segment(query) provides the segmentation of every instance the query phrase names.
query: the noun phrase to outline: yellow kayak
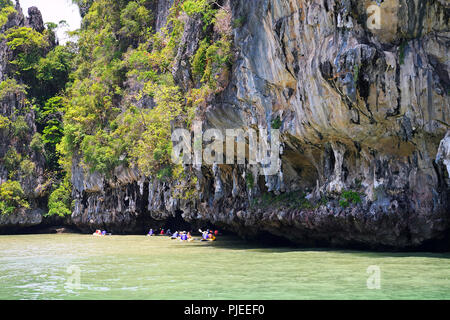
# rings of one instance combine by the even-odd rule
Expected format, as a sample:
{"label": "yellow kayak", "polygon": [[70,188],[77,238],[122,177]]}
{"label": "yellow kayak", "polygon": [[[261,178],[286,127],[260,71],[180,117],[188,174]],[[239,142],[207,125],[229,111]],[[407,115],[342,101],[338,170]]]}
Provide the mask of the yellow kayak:
{"label": "yellow kayak", "polygon": [[215,235],[214,237],[213,235],[212,238],[204,239],[200,240],[203,241],[215,241],[216,239]]}

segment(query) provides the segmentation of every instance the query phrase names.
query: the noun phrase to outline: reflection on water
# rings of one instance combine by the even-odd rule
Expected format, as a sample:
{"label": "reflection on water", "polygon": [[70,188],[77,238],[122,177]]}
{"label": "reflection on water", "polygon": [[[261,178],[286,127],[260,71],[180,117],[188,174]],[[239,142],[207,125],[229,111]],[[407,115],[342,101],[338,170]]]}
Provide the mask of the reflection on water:
{"label": "reflection on water", "polygon": [[[0,236],[0,299],[263,299],[450,299],[450,254],[418,253],[397,253],[258,247],[249,245],[233,238],[222,238],[213,243],[183,243],[163,237],[125,236],[98,237],[71,234],[67,235],[44,235]],[[369,278],[374,275],[368,273],[368,266],[378,266],[380,271],[379,279],[380,289],[368,289]]]}

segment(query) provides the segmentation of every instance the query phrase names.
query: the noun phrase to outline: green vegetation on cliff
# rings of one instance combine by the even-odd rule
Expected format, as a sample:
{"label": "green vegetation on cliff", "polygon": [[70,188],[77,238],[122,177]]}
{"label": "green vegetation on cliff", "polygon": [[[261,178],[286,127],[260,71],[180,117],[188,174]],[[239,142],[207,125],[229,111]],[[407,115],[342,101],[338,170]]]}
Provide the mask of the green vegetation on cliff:
{"label": "green vegetation on cliff", "polygon": [[[10,147],[1,162],[9,172],[8,176],[20,185],[20,179],[33,173],[36,168],[34,161],[41,156],[45,160],[45,193],[48,198],[48,215],[69,215],[71,210],[71,169],[74,162],[93,172],[99,172],[109,177],[118,165],[138,168],[143,174],[161,179],[175,181],[186,173],[171,162],[171,125],[189,127],[194,117],[200,117],[206,101],[225,88],[231,65],[231,19],[230,8],[225,8],[210,0],[194,0],[176,1],[170,10],[166,26],[157,32],[153,29],[155,25],[154,4],[152,0],[77,0],[83,19],[82,28],[73,33],[77,39],[77,43],[69,42],[65,46],[55,45],[55,23],[46,23],[47,27],[42,33],[26,26],[7,28],[3,37],[12,54],[6,80],[0,83],[0,100],[13,96],[21,96],[26,107],[10,116],[1,115],[0,130],[6,130],[17,139]],[[193,80],[191,88],[183,91],[178,87],[172,73],[179,54],[187,17],[200,24],[203,31],[198,48],[190,61]],[[11,1],[0,0],[2,23],[11,12]],[[186,190],[176,190],[177,197],[192,196],[195,187],[192,183]],[[35,120],[36,133],[28,122]],[[34,118],[27,118],[27,112],[34,112]]]}
{"label": "green vegetation on cliff", "polygon": [[188,102],[199,101],[194,96],[201,90],[205,91],[205,87],[216,89],[215,78],[217,71],[229,62],[230,41],[225,42],[225,35],[215,42],[204,39],[194,59],[193,73],[199,75],[198,80],[207,84],[184,94],[187,98],[187,105],[181,91],[175,84],[172,74],[173,63],[179,50],[179,44],[184,28],[182,13],[191,16],[201,14],[205,29],[214,23],[217,9],[212,9],[212,1],[187,1],[175,3],[168,18],[167,27],[156,33],[151,30],[153,20],[152,1],[130,1],[126,3],[119,1],[101,0],[93,3],[84,19],[83,27],[80,31],[78,44],[80,54],[76,57],[78,68],[73,74],[74,81],[68,90],[68,106],[64,118],[64,136],[58,150],[64,155],[64,167],[69,168],[74,154],[81,153],[83,162],[90,170],[109,175],[116,166],[122,164],[132,167],[136,166],[145,174],[165,178],[171,178],[174,167],[170,160],[172,144],[170,140],[171,133],[170,129],[172,121],[188,124],[198,104]]}
{"label": "green vegetation on cliff", "polygon": [[[62,135],[62,115],[65,107],[64,98],[66,85],[69,81],[69,76],[73,69],[72,65],[75,52],[75,48],[73,43],[63,46],[55,45],[55,35],[52,27],[40,32],[28,26],[9,26],[1,36],[0,40],[5,43],[10,52],[11,57],[3,74],[3,80],[0,84],[0,103],[8,107],[8,111],[0,116],[0,129],[3,135],[10,138],[3,141],[2,146],[6,151],[0,159],[0,166],[6,170],[6,175],[9,180],[1,184],[1,203],[0,208],[3,213],[15,213],[19,208],[30,209],[29,201],[33,196],[33,192],[30,182],[42,179],[42,195],[44,199],[50,195],[50,190],[45,188],[52,180],[59,181],[64,175],[58,163],[58,156],[56,152],[56,145],[60,142]],[[6,8],[12,8],[9,1],[1,1],[0,6],[2,10],[0,17],[0,24],[3,20]],[[7,9],[10,15],[14,11]],[[46,159],[43,164],[40,159]],[[46,24],[51,27],[52,23]]]}
{"label": "green vegetation on cliff", "polygon": [[24,192],[19,182],[15,181],[8,180],[0,185],[0,214],[10,214],[15,212],[19,208],[29,208],[29,205],[25,198]]}

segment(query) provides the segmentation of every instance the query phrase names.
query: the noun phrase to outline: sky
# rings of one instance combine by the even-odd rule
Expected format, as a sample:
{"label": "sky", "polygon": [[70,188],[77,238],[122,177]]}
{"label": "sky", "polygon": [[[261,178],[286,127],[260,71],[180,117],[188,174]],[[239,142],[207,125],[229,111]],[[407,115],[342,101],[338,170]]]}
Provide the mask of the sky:
{"label": "sky", "polygon": [[43,17],[44,22],[52,22],[57,23],[64,19],[68,24],[70,28],[65,28],[61,30],[58,30],[57,34],[60,44],[64,44],[68,39],[65,32],[69,30],[75,30],[80,27],[81,19],[79,11],[77,6],[71,2],[73,0],[19,0],[21,6],[26,17],[28,14],[28,7],[36,6],[41,12]]}

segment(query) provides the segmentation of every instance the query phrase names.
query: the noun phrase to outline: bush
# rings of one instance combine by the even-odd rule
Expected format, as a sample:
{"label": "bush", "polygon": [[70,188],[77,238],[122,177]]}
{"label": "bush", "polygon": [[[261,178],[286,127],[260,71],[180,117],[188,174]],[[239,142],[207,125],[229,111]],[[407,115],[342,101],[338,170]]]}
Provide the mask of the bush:
{"label": "bush", "polygon": [[36,166],[35,163],[28,159],[24,159],[20,164],[20,170],[23,176],[28,177],[32,175],[34,171]]}
{"label": "bush", "polygon": [[272,125],[271,123],[272,129],[280,129],[282,124],[282,122],[279,116],[278,117],[272,120]]}
{"label": "bush", "polygon": [[0,0],[0,9],[4,9],[2,8],[13,6],[13,4],[11,0]]}
{"label": "bush", "polygon": [[341,195],[341,200],[340,198],[339,205],[344,208],[345,208],[349,207],[351,203],[356,204],[361,203],[362,201],[359,193],[352,191],[343,191]]}
{"label": "bush", "polygon": [[21,94],[26,94],[26,90],[24,85],[18,84],[16,80],[14,79],[6,79],[0,83],[0,100],[1,100],[7,97],[12,94],[18,95]]}
{"label": "bush", "polygon": [[9,4],[8,1],[0,0],[0,28],[2,28],[8,21],[9,16],[13,13],[16,12],[12,4],[13,3]]}
{"label": "bush", "polygon": [[83,153],[83,157],[84,161],[89,167],[91,172],[97,171],[101,173],[107,174],[111,172],[119,163],[119,157],[118,150],[112,147],[112,137],[108,136],[105,132],[99,132],[96,136],[86,135],[81,145]]}
{"label": "bush", "polygon": [[199,80],[204,77],[203,76],[206,68],[206,53],[208,49],[209,45],[209,41],[207,39],[203,39],[200,43],[200,45],[196,53],[193,57],[191,62],[193,75],[197,77]]}
{"label": "bush", "polygon": [[242,16],[233,20],[233,28],[240,28],[246,23],[247,19],[247,17],[246,16]]}
{"label": "bush", "polygon": [[3,159],[3,162],[5,167],[9,172],[17,170],[22,159],[22,157],[17,151],[14,147],[10,147]]}
{"label": "bush", "polygon": [[173,174],[172,167],[168,166],[168,167],[163,168],[157,172],[157,178],[160,180],[164,180],[172,178]]}
{"label": "bush", "polygon": [[202,80],[207,83],[212,89],[216,89],[216,76],[224,70],[224,68],[228,67],[231,62],[231,44],[227,41],[220,40],[209,46],[206,52],[206,59],[207,63],[204,74]]}
{"label": "bush", "polygon": [[40,133],[36,132],[33,136],[31,142],[30,141],[30,146],[34,151],[39,153],[44,151],[44,143],[42,137]]}
{"label": "bush", "polygon": [[3,117],[5,116],[0,115],[0,130],[4,129],[8,129],[11,124],[11,122],[8,117]]}
{"label": "bush", "polygon": [[70,185],[68,181],[64,181],[51,193],[49,198],[48,205],[49,210],[46,216],[52,216],[57,215],[62,217],[66,216],[71,215],[71,190]]}
{"label": "bush", "polygon": [[254,179],[253,175],[251,171],[249,171],[246,175],[246,184],[248,189],[252,189],[254,186]]}
{"label": "bush", "polygon": [[8,214],[12,213],[21,207],[24,208],[29,208],[29,203],[25,200],[25,196],[22,188],[19,182],[9,180],[0,185],[0,210],[2,214]]}
{"label": "bush", "polygon": [[20,73],[34,69],[43,54],[43,50],[47,44],[43,35],[31,28],[27,27],[8,29],[6,33],[7,44],[15,53],[17,59],[11,62],[11,64],[16,65]]}
{"label": "bush", "polygon": [[224,70],[231,62],[231,44],[227,41],[221,40],[211,44],[208,39],[203,39],[201,42],[199,47],[191,62],[193,75],[198,79],[208,84],[211,89],[216,89],[216,76]]}
{"label": "bush", "polygon": [[45,99],[56,94],[61,90],[65,88],[65,85],[68,81],[70,72],[72,68],[72,62],[74,58],[74,53],[69,50],[68,47],[62,46],[57,46],[44,57],[40,58],[36,66],[36,79],[40,82],[39,90],[35,90],[36,95],[41,96]]}
{"label": "bush", "polygon": [[22,139],[26,137],[30,130],[28,123],[26,121],[24,116],[18,116],[16,120],[12,122],[13,133],[15,137],[22,138]]}
{"label": "bush", "polygon": [[212,5],[210,0],[186,0],[182,5],[182,9],[188,16],[193,17],[198,14],[202,14],[202,20],[204,24],[204,31],[212,23],[214,22],[215,15],[217,10],[213,9]]}
{"label": "bush", "polygon": [[133,42],[139,41],[139,40],[149,36],[150,32],[150,24],[152,20],[151,17],[150,11],[145,8],[145,6],[141,5],[142,1],[130,1],[125,8],[121,11],[120,16],[120,20],[122,27],[120,33],[125,37],[129,39]]}

